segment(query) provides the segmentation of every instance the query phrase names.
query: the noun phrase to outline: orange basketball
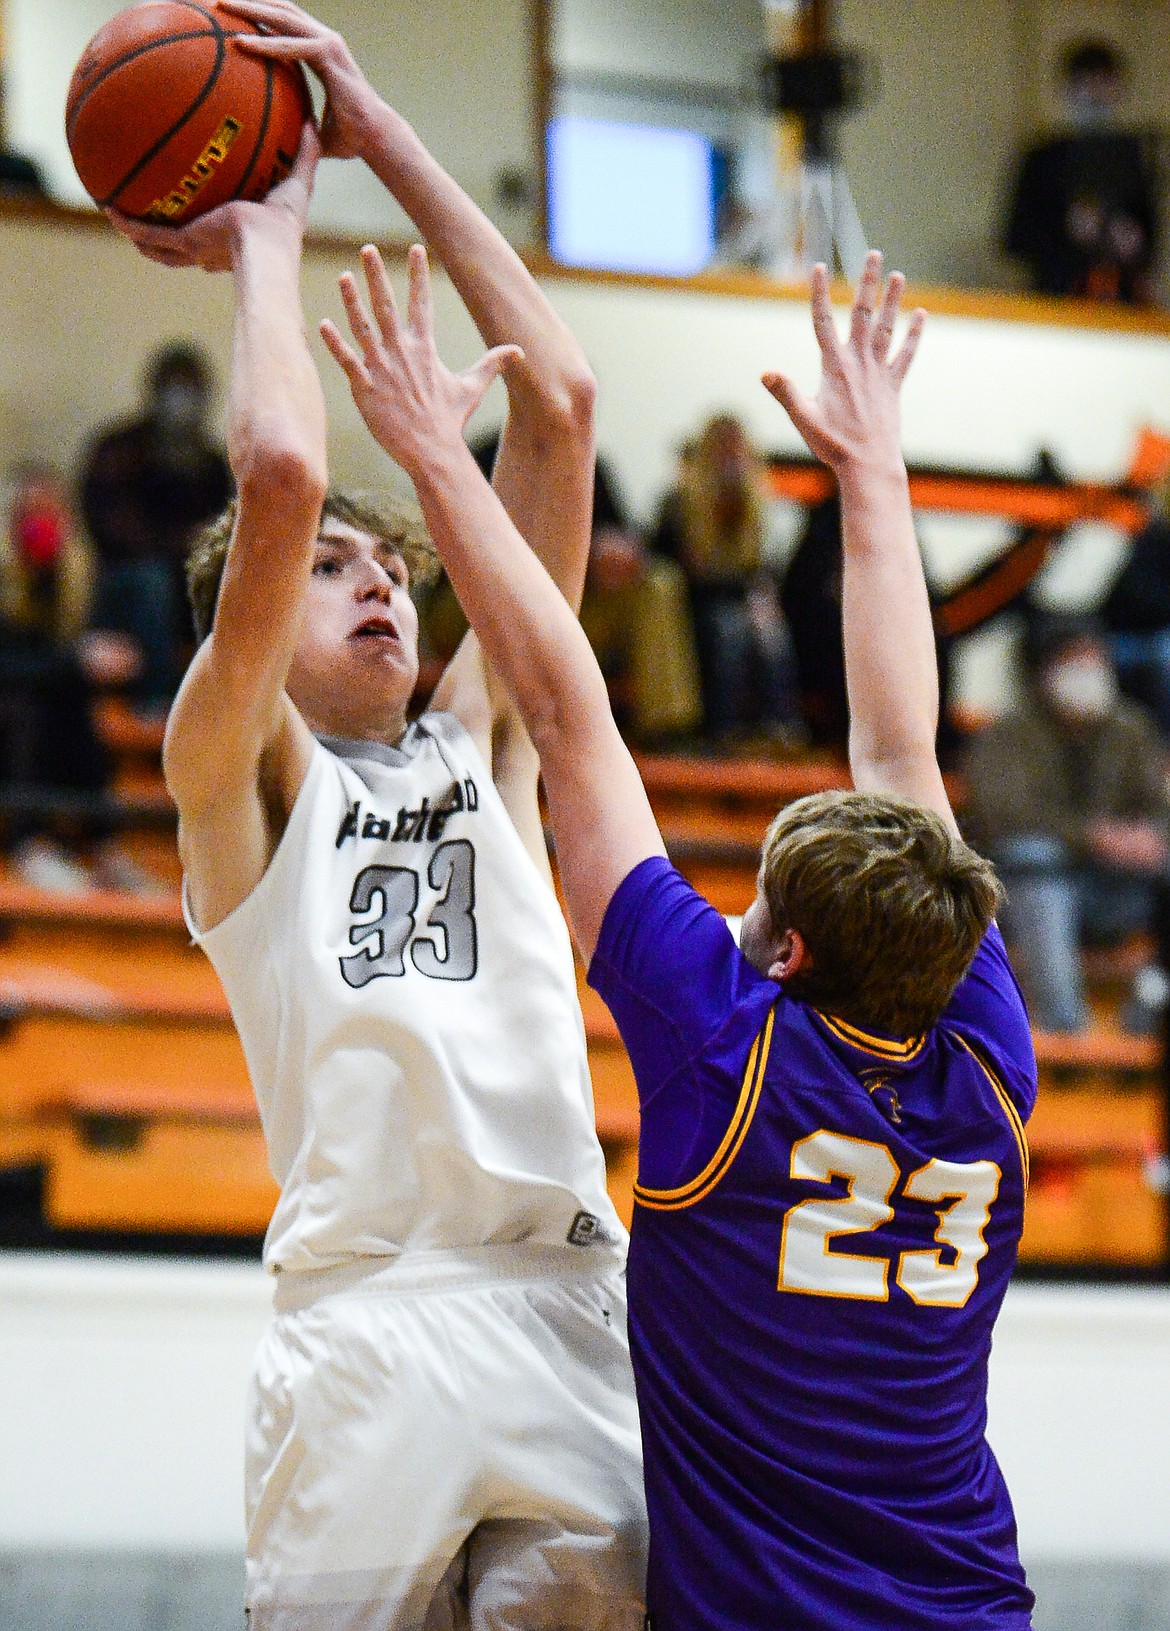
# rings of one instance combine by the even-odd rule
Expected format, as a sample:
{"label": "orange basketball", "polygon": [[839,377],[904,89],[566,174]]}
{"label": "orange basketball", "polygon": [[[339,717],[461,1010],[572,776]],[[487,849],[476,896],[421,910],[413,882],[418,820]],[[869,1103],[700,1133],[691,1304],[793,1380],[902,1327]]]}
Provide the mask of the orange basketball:
{"label": "orange basketball", "polygon": [[66,106],[66,135],[77,173],[94,202],[135,217],[179,225],[231,199],[260,200],[288,171],[295,157],[304,120],[312,112],[307,82],[299,65],[259,58],[239,49],[234,38],[250,31],[208,0],[146,0],[117,14],[94,35],[74,70]]}

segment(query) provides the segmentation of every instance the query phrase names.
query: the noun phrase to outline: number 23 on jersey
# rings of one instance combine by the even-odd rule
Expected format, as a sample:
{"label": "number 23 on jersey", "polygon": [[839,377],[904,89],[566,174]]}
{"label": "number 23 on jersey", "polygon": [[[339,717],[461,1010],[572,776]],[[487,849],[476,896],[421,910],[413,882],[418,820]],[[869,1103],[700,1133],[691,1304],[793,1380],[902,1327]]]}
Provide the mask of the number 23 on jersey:
{"label": "number 23 on jersey", "polygon": [[[873,1301],[888,1301],[890,1259],[829,1249],[838,1237],[875,1232],[896,1216],[890,1200],[903,1176],[889,1149],[882,1144],[822,1130],[798,1141],[791,1151],[790,1177],[830,1184],[836,1179],[848,1185],[846,1195],[815,1196],[791,1207],[785,1215],[781,1243],[778,1287],[782,1292]],[[896,1283],[919,1305],[963,1308],[976,1288],[979,1264],[988,1250],[984,1235],[1001,1178],[1001,1167],[989,1160],[958,1164],[933,1158],[905,1177],[901,1194],[934,1207],[938,1219],[934,1249],[906,1251],[897,1256]],[[949,1248],[949,1260],[944,1262],[942,1248]]]}

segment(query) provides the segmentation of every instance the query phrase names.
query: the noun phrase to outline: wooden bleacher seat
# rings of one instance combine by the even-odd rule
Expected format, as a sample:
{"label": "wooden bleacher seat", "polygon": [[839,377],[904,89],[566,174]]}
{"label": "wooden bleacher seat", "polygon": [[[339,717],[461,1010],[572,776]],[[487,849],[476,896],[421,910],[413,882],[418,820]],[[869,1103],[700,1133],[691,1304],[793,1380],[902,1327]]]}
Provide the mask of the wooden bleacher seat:
{"label": "wooden bleacher seat", "polygon": [[[98,891],[79,897],[46,896],[0,871],[0,1147],[0,1166],[42,1166],[48,1222],[62,1230],[253,1237],[265,1228],[275,1197],[243,1057],[215,974],[186,934],[177,896],[151,902]],[[1145,1180],[1147,1167],[1162,1143],[1161,1044],[1101,1027],[1085,1037],[1036,1036],[1042,1091],[1030,1131],[1035,1173],[1022,1256],[1025,1263],[1148,1268],[1162,1259],[1166,1238],[1164,1208]],[[752,899],[762,836],[778,807],[796,796],[849,784],[844,764],[820,755],[776,763],[647,756],[640,760],[646,784],[676,865],[721,911],[741,912]],[[578,972],[599,1131],[615,1203],[628,1222],[637,1154],[638,1104],[632,1071],[612,1018]],[[161,731],[113,711],[103,726],[122,762],[121,784],[165,802],[157,762]]]}
{"label": "wooden bleacher seat", "polygon": [[162,930],[188,936],[178,895],[150,898],[97,888],[75,895],[58,894],[39,889],[7,875],[0,874],[0,927],[21,923],[93,928],[124,931]]}

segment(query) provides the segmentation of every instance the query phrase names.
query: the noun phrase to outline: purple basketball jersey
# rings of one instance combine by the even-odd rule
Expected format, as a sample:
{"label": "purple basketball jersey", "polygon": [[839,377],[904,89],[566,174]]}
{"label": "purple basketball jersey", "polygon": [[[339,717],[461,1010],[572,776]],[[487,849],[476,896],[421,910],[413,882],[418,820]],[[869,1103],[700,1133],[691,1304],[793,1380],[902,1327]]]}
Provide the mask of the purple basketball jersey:
{"label": "purple basketball jersey", "polygon": [[992,1328],[1016,1259],[1028,1169],[1023,1125],[1035,1100],[1035,1065],[1027,1017],[997,929],[991,929],[942,1018],[926,1036],[897,1040],[868,1034],[785,994],[744,960],[722,919],[663,858],[650,859],[630,873],[611,901],[589,975],[620,1025],[638,1080],[643,1124],[629,1271],[631,1341],[642,1422],[652,1539],[648,1601],[653,1631],[1026,1631],[1033,1600],[1018,1559],[1014,1518],[1000,1471],[985,1438],[987,1370]]}

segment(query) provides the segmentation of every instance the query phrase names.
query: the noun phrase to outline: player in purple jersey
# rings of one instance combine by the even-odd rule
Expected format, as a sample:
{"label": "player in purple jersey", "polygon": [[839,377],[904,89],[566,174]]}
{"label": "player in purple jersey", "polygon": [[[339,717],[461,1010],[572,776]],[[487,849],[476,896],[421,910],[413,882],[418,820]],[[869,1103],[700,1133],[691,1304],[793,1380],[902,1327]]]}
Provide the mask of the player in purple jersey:
{"label": "player in purple jersey", "polygon": [[779,814],[766,837],[757,892],[737,945],[721,919],[671,867],[635,767],[614,726],[600,672],[571,613],[477,471],[460,435],[474,392],[444,369],[433,351],[424,256],[413,251],[410,320],[399,320],[380,262],[366,252],[374,321],[350,290],[347,302],[360,352],[326,332],[371,430],[414,479],[435,543],[484,647],[518,703],[541,755],[566,896],[590,976],[616,1015],[635,1067],[643,1110],[640,1169],[630,1268],[631,1331],[642,1418],[652,1536],[649,1602],[654,1631],[1026,1631],[1031,1615],[1009,1498],[984,1434],[990,1334],[1016,1257],[1028,1173],[1024,1125],[1036,1094],[1028,1020],[993,920],[999,890],[990,867],[961,842],[934,754],[938,693],[933,638],[900,447],[899,394],[925,319],[915,312],[900,351],[890,350],[903,284],[896,273],[881,292],[881,256],[868,257],[845,343],[837,336],[824,267],[814,273],[812,311],[824,369],[815,401],[774,373],[763,380],[840,483],[844,520],[843,608],[855,791],[800,800]]}

